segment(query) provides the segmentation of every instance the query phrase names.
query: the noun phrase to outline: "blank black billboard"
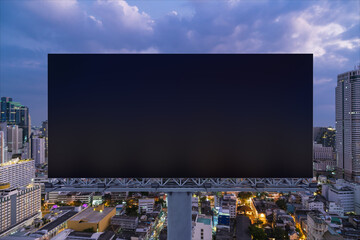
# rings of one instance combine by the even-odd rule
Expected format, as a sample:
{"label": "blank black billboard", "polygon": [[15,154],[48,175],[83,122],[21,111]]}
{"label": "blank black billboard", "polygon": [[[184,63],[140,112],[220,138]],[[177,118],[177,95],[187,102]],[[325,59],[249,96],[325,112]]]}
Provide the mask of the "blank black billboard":
{"label": "blank black billboard", "polygon": [[49,177],[238,177],[312,177],[313,67],[313,54],[48,54],[49,166]]}

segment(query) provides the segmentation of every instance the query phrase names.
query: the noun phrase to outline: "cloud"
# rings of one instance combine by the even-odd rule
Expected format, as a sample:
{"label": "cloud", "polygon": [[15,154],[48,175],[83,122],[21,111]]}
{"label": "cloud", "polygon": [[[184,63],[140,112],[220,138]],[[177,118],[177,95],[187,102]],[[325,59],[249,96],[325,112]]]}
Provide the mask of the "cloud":
{"label": "cloud", "polygon": [[319,85],[326,84],[332,82],[332,79],[330,78],[322,78],[320,79],[315,79],[314,82],[315,85]]}
{"label": "cloud", "polygon": [[[335,81],[337,74],[350,70],[352,66],[360,61],[358,53],[360,46],[360,26],[359,5],[354,1],[341,2],[329,1],[302,1],[295,4],[285,1],[243,1],[239,0],[219,1],[183,1],[181,5],[170,6],[156,21],[150,16],[159,9],[145,7],[143,2],[118,0],[78,1],[74,0],[64,1],[25,1],[20,3],[16,1],[1,1],[0,63],[2,80],[11,87],[14,76],[20,77],[22,72],[25,79],[30,71],[44,71],[36,79],[46,84],[46,74],[45,70],[47,53],[198,53],[314,53],[314,69],[315,105],[320,98],[323,104],[332,104]],[[323,118],[323,116],[315,112],[314,118]],[[13,64],[8,69],[7,64]],[[19,88],[14,85],[12,89]],[[27,88],[25,83],[22,88]]]}
{"label": "cloud", "polygon": [[78,17],[78,14],[80,10],[79,5],[77,0],[68,0],[64,1],[28,1],[22,2],[27,9],[33,12],[38,16],[47,19],[47,21],[53,21],[67,23],[73,20]]}
{"label": "cloud", "polygon": [[177,16],[178,16],[178,12],[174,10],[169,13],[167,14],[169,15],[172,16],[170,15]]}
{"label": "cloud", "polygon": [[123,28],[141,31],[152,31],[152,27],[154,22],[149,15],[144,12],[139,11],[138,7],[134,6],[130,6],[126,1],[122,0],[98,0],[94,10],[104,18],[108,24],[113,24],[118,27]]}
{"label": "cloud", "polygon": [[301,11],[296,11],[277,18],[277,24],[284,22],[289,22],[287,33],[283,35],[281,42],[285,43],[285,50],[289,52],[300,52],[313,53],[315,58],[320,62],[324,62],[328,65],[339,65],[343,66],[349,60],[344,51],[358,51],[360,44],[360,39],[358,34],[356,37],[348,38],[344,37],[345,33],[352,28],[353,24],[349,25],[348,20],[357,18],[351,13],[354,11],[346,11],[350,13],[344,16],[345,10],[341,11],[341,12],[334,10],[334,6],[327,4],[311,6]]}
{"label": "cloud", "polygon": [[236,7],[240,1],[241,0],[227,0],[228,6],[231,8]]}
{"label": "cloud", "polygon": [[98,26],[102,26],[102,21],[97,19],[98,18],[93,17],[95,16],[90,15],[89,18],[95,22]]}

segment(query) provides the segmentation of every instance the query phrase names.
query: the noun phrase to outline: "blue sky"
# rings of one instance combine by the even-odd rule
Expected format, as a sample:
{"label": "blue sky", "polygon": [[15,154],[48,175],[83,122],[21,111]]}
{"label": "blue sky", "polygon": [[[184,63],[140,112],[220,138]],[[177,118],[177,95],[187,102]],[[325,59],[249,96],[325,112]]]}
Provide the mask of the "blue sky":
{"label": "blue sky", "polygon": [[314,126],[334,126],[335,100],[334,96],[337,74],[351,70],[360,62],[360,0],[334,1],[270,1],[230,0],[226,1],[204,0],[173,0],[141,1],[137,0],[121,1],[82,1],[70,0],[66,1],[54,0],[48,1],[0,0],[0,95],[12,97],[30,108],[33,126],[47,119],[47,53],[54,53],[314,53]]}

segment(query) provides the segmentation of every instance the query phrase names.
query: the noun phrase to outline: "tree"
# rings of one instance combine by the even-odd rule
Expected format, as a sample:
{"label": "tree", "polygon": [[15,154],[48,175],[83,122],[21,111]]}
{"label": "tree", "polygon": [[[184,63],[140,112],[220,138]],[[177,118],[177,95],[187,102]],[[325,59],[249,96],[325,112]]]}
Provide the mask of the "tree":
{"label": "tree", "polygon": [[203,197],[200,197],[200,202],[205,202],[206,201],[206,197],[205,196],[201,196]]}
{"label": "tree", "polygon": [[288,240],[289,238],[288,233],[286,231],[279,227],[276,227],[273,231],[273,236],[271,236],[277,240]]}
{"label": "tree", "polygon": [[238,198],[242,201],[246,200],[253,196],[254,195],[250,192],[239,192],[238,194]]}
{"label": "tree", "polygon": [[250,225],[249,227],[249,231],[251,235],[253,240],[266,240],[268,239],[267,235],[264,230],[264,229],[256,227],[255,225]]}
{"label": "tree", "polygon": [[138,206],[127,206],[125,210],[126,214],[126,215],[131,216],[138,216]]}
{"label": "tree", "polygon": [[76,206],[81,206],[82,202],[79,200],[77,200],[73,202],[73,205]]}
{"label": "tree", "polygon": [[164,208],[165,204],[165,201],[161,198],[160,198],[154,203],[159,204],[161,204]]}
{"label": "tree", "polygon": [[284,210],[288,209],[287,208],[286,201],[285,199],[280,199],[276,201],[276,205],[280,208]]}
{"label": "tree", "polygon": [[260,197],[262,199],[266,198],[268,195],[268,193],[266,192],[260,192],[258,193],[258,197]]}
{"label": "tree", "polygon": [[257,225],[262,225],[263,224],[263,220],[262,222],[261,220],[257,218],[254,223],[254,225],[259,226]]}
{"label": "tree", "polygon": [[321,195],[322,193],[322,185],[318,185],[316,193],[317,195]]}

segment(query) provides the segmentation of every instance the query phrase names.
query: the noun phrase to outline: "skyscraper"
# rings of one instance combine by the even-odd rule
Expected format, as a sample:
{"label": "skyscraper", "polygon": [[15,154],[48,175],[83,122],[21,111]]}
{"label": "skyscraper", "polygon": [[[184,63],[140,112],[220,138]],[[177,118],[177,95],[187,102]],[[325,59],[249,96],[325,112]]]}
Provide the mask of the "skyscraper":
{"label": "skyscraper", "polygon": [[35,161],[35,164],[40,165],[45,163],[45,139],[37,136],[34,136],[32,140],[32,157]]}
{"label": "skyscraper", "polygon": [[5,158],[7,151],[5,153],[5,145],[6,147],[5,140],[5,135],[4,131],[0,131],[0,164],[5,163],[6,159]]}
{"label": "skyscraper", "polygon": [[340,74],[338,76],[336,91],[336,145],[337,165],[339,177],[343,177],[348,180],[353,180],[360,183],[360,65],[357,69]]}
{"label": "skyscraper", "polygon": [[23,129],[20,128],[16,125],[12,125],[7,126],[7,139],[8,151],[13,153],[11,154],[13,155],[22,153],[21,152],[21,150],[23,146],[22,138],[23,136]]}
{"label": "skyscraper", "polygon": [[30,122],[30,118],[29,111],[28,107],[24,106],[17,102],[13,102],[13,99],[9,97],[3,97],[1,98],[0,107],[0,122],[7,122],[8,125],[17,125],[21,128],[23,129],[23,133],[22,142],[24,143],[28,141],[30,134],[31,129]]}
{"label": "skyscraper", "polygon": [[48,121],[46,120],[47,121],[43,121],[42,124],[41,131],[42,135],[45,139],[45,158],[49,157],[48,156]]}
{"label": "skyscraper", "polygon": [[9,125],[7,128],[7,137],[8,151],[13,153],[12,154],[12,155],[21,153],[21,150],[23,146],[22,142],[23,130],[16,125]]}

